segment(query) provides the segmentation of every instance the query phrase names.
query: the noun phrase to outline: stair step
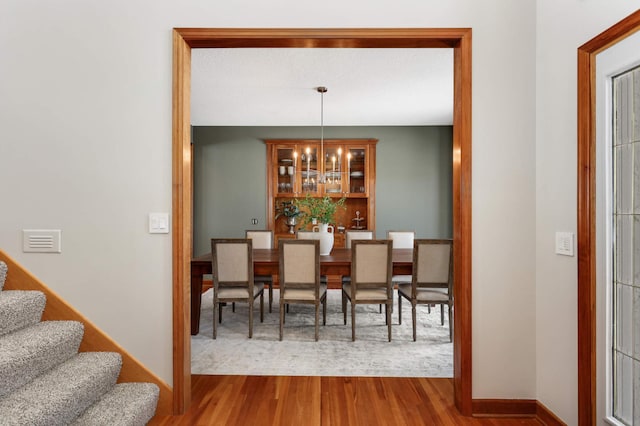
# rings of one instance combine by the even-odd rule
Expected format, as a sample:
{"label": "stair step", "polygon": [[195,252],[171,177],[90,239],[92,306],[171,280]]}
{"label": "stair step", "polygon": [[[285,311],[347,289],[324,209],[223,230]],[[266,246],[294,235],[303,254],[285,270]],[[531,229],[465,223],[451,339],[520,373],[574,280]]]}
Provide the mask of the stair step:
{"label": "stair step", "polygon": [[0,261],[0,291],[3,289],[5,282],[7,274],[8,268],[5,262],[4,261]]}
{"label": "stair step", "polygon": [[40,322],[46,301],[44,293],[37,291],[8,290],[0,292],[0,336],[8,333]]}
{"label": "stair step", "polygon": [[83,336],[84,325],[75,321],[45,321],[13,332],[0,337],[0,397],[22,386],[48,370],[64,362],[76,354]]}
{"label": "stair step", "polygon": [[0,398],[0,421],[3,426],[15,426],[22,425],[39,426],[66,425],[70,423],[98,400],[114,386],[120,371],[122,359],[118,353],[106,352],[87,352],[78,354],[64,363],[35,379],[9,395]]}
{"label": "stair step", "polygon": [[81,426],[145,426],[155,414],[160,389],[154,384],[148,383],[119,383],[98,401],[83,413],[72,425]]}

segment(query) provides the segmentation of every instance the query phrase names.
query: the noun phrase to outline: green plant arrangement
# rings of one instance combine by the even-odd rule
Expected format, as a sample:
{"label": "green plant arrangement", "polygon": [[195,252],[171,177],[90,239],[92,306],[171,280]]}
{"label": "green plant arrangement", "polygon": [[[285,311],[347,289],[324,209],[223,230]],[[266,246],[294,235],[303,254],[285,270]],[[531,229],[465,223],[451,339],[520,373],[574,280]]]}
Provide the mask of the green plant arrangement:
{"label": "green plant arrangement", "polygon": [[335,214],[338,208],[346,209],[345,203],[346,199],[344,197],[334,202],[331,197],[327,196],[321,197],[312,197],[308,192],[304,199],[296,199],[295,204],[304,210],[304,218],[302,223],[303,227],[311,223],[316,219],[318,223],[323,223],[328,224],[332,223]]}
{"label": "green plant arrangement", "polygon": [[275,219],[280,218],[278,217],[283,216],[288,219],[291,218],[296,218],[302,216],[304,214],[299,208],[293,200],[283,200],[276,208],[276,213]]}

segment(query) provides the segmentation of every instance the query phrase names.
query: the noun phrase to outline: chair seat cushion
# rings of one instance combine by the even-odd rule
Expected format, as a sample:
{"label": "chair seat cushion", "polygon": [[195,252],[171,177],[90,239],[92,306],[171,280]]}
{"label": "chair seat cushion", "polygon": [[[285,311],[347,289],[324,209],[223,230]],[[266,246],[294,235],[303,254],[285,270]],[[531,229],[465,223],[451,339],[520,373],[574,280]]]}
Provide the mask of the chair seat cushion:
{"label": "chair seat cushion", "polygon": [[[437,303],[441,302],[446,303],[449,299],[448,294],[448,290],[444,288],[431,288],[427,289],[423,288],[418,288],[416,292],[416,299],[419,303],[420,301]],[[398,287],[398,292],[410,299],[411,297],[411,284],[399,284]]]}
{"label": "chair seat cushion", "polygon": [[[289,288],[284,290],[283,295],[284,300],[307,300],[311,301],[315,300],[315,288]],[[319,290],[319,294],[321,298],[323,294],[327,292],[327,286],[321,283]]]}
{"label": "chair seat cushion", "polygon": [[[355,295],[355,300],[379,300],[383,301],[387,300],[387,290],[384,288],[362,288],[358,289]],[[344,284],[343,287],[344,291],[351,295],[351,284]]]}
{"label": "chair seat cushion", "polygon": [[[248,298],[248,287],[221,287],[218,292],[218,299],[235,299]],[[264,289],[264,284],[254,284],[254,298],[258,296]]]}
{"label": "chair seat cushion", "polygon": [[412,279],[412,276],[410,275],[396,275],[392,276],[392,282],[395,283],[411,283]]}

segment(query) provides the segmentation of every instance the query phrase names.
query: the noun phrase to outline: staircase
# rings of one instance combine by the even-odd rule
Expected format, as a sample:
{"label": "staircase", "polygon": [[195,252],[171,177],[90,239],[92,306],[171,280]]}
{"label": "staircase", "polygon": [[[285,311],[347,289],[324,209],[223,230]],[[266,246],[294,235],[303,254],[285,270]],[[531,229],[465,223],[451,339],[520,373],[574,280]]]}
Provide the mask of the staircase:
{"label": "staircase", "polygon": [[151,383],[116,383],[122,364],[121,354],[113,352],[77,352],[84,335],[83,323],[75,321],[40,321],[46,302],[45,295],[39,291],[3,290],[8,270],[6,263],[0,260],[0,426],[23,425],[95,425],[124,426],[145,425],[154,415],[158,401],[159,387]]}

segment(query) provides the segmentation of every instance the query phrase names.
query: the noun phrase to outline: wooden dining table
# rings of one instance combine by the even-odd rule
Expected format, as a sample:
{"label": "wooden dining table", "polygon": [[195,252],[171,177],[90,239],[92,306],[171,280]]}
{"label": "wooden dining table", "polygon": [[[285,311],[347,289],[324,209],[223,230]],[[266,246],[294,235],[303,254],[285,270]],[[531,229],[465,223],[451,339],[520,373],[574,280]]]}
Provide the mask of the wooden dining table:
{"label": "wooden dining table", "polygon": [[[212,273],[212,264],[211,253],[192,258],[191,263],[191,334],[196,335],[199,331],[200,314],[203,283],[203,275]],[[343,248],[334,248],[329,255],[320,256],[321,275],[334,276],[349,276],[351,272],[351,250]],[[255,275],[278,275],[279,258],[277,249],[253,249],[253,263]],[[393,249],[392,259],[393,265],[393,275],[412,275],[413,249]]]}

